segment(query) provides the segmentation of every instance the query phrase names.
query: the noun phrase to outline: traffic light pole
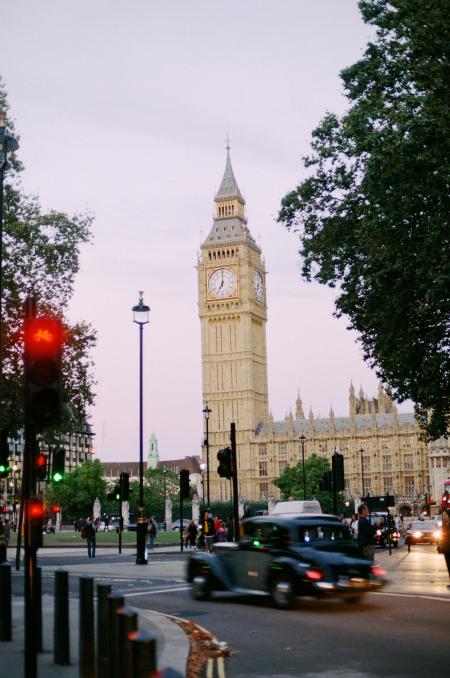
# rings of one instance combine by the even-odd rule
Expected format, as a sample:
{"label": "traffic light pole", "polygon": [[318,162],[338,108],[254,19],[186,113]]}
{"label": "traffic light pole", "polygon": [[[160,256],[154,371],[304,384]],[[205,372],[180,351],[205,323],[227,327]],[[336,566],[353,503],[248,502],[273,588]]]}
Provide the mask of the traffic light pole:
{"label": "traffic light pole", "polygon": [[232,475],[233,499],[233,513],[234,535],[234,541],[238,543],[240,534],[239,523],[239,509],[238,486],[238,474],[237,459],[236,436],[235,423],[231,422],[230,441],[231,445]]}
{"label": "traffic light pole", "polygon": [[337,492],[336,471],[336,465],[332,459],[332,483],[333,505],[333,511],[334,515],[337,515]]}

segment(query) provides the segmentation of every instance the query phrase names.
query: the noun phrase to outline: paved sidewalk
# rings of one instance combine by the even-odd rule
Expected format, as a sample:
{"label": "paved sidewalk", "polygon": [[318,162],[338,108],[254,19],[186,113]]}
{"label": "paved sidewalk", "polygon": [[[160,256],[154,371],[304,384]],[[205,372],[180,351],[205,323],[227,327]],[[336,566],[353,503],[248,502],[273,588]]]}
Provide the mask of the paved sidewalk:
{"label": "paved sidewalk", "polygon": [[382,592],[438,597],[450,600],[450,590],[446,588],[450,581],[443,556],[437,553],[436,547],[431,545],[412,547],[409,554],[407,548],[393,549],[391,557],[388,550],[376,550],[374,562],[384,568],[388,574],[389,583]]}
{"label": "paved sidewalk", "polygon": [[[85,564],[79,564],[56,567],[45,565],[45,557],[39,557],[43,575],[60,568],[69,572],[69,576],[78,578],[80,574],[87,574],[95,578],[95,584],[101,582],[102,578],[117,579],[120,587],[120,579],[140,579],[144,588],[149,578],[153,581],[159,578],[185,584],[183,573],[184,562],[172,563],[160,562],[156,572],[155,563],[144,566],[138,566],[129,562],[102,562],[101,556]],[[148,610],[138,609],[138,628],[152,631],[157,637],[158,668],[171,667],[184,676],[189,649],[189,642],[185,634],[178,625],[170,621],[162,614]],[[70,618],[71,666],[64,667],[53,664],[53,622],[54,600],[53,595],[43,595],[42,604],[43,630],[43,640],[44,652],[38,656],[38,676],[44,678],[74,678],[79,674],[78,655],[78,600],[74,597],[70,597]],[[24,647],[24,603],[22,597],[13,596],[13,642],[0,642],[1,669],[0,674],[6,678],[23,675]],[[133,607],[132,593],[128,599],[125,593],[125,604]]]}

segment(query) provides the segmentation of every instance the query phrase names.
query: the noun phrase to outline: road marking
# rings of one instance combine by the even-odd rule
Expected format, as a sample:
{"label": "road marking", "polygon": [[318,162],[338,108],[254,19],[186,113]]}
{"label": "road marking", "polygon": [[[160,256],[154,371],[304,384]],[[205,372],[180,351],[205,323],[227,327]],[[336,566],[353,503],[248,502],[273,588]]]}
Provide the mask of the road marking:
{"label": "road marking", "polygon": [[147,595],[152,595],[161,593],[172,592],[185,591],[190,589],[190,586],[184,586],[186,587],[166,588],[168,589],[151,590],[141,591],[130,593],[126,592],[126,596],[127,598],[131,597],[135,597]]}
{"label": "road marking", "polygon": [[450,603],[450,597],[446,597],[436,596],[418,593],[412,593],[390,592],[368,592],[369,595],[382,596],[400,597],[409,598],[421,598],[431,600],[436,600],[444,602]]}

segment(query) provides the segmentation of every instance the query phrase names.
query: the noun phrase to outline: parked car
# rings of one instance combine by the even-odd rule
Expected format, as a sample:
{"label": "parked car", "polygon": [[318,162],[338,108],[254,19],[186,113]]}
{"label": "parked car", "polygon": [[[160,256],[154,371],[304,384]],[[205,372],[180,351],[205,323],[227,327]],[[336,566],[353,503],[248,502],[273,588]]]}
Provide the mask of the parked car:
{"label": "parked car", "polygon": [[438,543],[441,536],[441,529],[436,526],[436,522],[433,520],[416,520],[411,523],[406,532],[405,539],[405,543],[408,547],[409,552],[411,545],[422,543]]}
{"label": "parked car", "polygon": [[351,539],[349,528],[335,516],[319,514],[310,514],[296,517],[276,516],[255,517],[243,521],[244,536],[238,544],[227,542],[214,544],[212,553],[197,552],[191,555],[187,565],[187,579],[192,585],[192,595],[195,599],[206,600],[214,591],[229,591],[240,594],[254,594],[271,596],[277,607],[287,609],[294,606],[297,596],[337,596],[351,603],[358,601],[365,592],[380,589],[385,582],[385,572],[361,557],[358,547]]}
{"label": "parked car", "polygon": [[[178,519],[172,522],[172,528],[170,528],[174,531],[179,531],[180,529],[181,521],[182,520]],[[188,518],[183,518],[183,530],[187,527],[190,521]]]}

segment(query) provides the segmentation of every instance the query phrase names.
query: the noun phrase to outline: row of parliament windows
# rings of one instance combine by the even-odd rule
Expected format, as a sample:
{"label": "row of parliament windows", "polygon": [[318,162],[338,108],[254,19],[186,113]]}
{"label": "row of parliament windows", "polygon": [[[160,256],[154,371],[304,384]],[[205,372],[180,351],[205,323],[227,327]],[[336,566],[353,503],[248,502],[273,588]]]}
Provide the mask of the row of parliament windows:
{"label": "row of parliament windows", "polygon": [[[234,257],[236,255],[237,257],[239,253],[239,249],[233,250],[235,249],[230,249],[232,250],[227,250],[208,252],[208,256],[210,260],[214,260],[218,259]],[[234,228],[232,225],[232,230],[234,230]]]}

